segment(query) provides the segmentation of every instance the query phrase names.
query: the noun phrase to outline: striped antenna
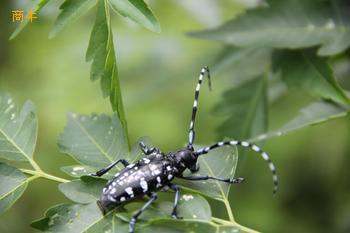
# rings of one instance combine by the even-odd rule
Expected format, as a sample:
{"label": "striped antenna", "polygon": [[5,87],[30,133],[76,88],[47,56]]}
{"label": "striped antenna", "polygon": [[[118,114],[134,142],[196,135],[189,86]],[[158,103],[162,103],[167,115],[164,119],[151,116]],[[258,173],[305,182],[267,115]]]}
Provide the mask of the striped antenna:
{"label": "striped antenna", "polygon": [[193,148],[193,144],[195,136],[194,125],[195,125],[196,115],[198,109],[198,105],[199,93],[200,89],[203,79],[204,76],[207,72],[208,78],[209,89],[211,90],[211,80],[209,70],[207,66],[206,66],[201,69],[197,85],[195,90],[194,101],[192,110],[192,114],[189,129],[189,139],[188,146],[189,148]]}
{"label": "striped antenna", "polygon": [[219,142],[208,147],[205,147],[198,150],[194,153],[198,156],[205,154],[206,154],[211,150],[224,146],[237,146],[235,145],[246,147],[244,148],[249,148],[256,152],[260,154],[263,159],[268,163],[269,168],[272,173],[273,183],[274,184],[273,193],[274,195],[277,191],[278,187],[278,177],[277,175],[275,166],[271,160],[268,154],[261,149],[261,148],[254,144],[244,141],[239,141],[233,140],[231,141]]}

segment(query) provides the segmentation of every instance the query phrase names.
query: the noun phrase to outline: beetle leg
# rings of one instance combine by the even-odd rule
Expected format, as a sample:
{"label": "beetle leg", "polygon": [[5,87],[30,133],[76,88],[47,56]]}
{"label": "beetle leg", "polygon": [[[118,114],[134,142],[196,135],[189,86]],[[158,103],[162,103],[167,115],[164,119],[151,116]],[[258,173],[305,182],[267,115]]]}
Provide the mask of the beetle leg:
{"label": "beetle leg", "polygon": [[182,218],[178,216],[177,211],[178,202],[180,197],[180,189],[177,185],[173,184],[170,184],[169,187],[171,189],[174,191],[175,191],[175,196],[173,208],[171,215],[171,216],[176,219],[180,219]]}
{"label": "beetle leg", "polygon": [[202,180],[210,180],[208,179],[216,180],[228,183],[234,184],[238,184],[243,182],[244,180],[245,179],[241,177],[237,178],[226,178],[228,179],[214,177],[206,176],[192,176],[184,177],[183,176],[179,177],[179,178],[187,180],[191,180],[195,181]]}
{"label": "beetle leg", "polygon": [[100,170],[95,173],[90,174],[91,176],[95,176],[99,177],[105,174],[106,173],[115,166],[119,163],[122,163],[125,167],[129,165],[129,162],[124,159],[120,159],[115,162],[111,164],[105,168],[104,168]]}
{"label": "beetle leg", "polygon": [[157,149],[153,147],[149,147],[146,145],[145,144],[142,140],[139,144],[140,147],[142,151],[145,155],[149,155],[156,151]]}
{"label": "beetle leg", "polygon": [[134,233],[135,229],[135,226],[137,219],[142,213],[146,209],[157,199],[157,195],[156,193],[152,193],[150,198],[143,207],[134,214],[131,219],[129,223],[129,231],[130,233]]}

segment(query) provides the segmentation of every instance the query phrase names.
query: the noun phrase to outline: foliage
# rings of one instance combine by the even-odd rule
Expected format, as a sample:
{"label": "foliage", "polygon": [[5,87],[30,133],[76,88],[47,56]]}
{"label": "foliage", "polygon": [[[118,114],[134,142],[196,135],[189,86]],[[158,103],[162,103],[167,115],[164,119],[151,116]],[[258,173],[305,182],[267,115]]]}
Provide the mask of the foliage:
{"label": "foliage", "polygon": [[[65,0],[60,7],[61,11],[57,18],[53,28],[50,33],[50,37],[53,38],[68,25],[76,20],[94,7],[97,9],[95,22],[91,33],[89,45],[86,54],[86,61],[92,61],[90,76],[91,81],[100,80],[103,97],[109,97],[112,108],[118,115],[124,130],[124,133],[127,134],[127,126],[123,103],[117,66],[111,22],[110,9],[112,9],[121,15],[150,30],[156,32],[160,32],[160,26],[156,18],[145,2],[141,0]],[[42,8],[49,3],[49,0],[39,0],[34,3],[34,13],[39,13]],[[10,39],[15,38],[28,23],[28,19],[25,19],[18,27],[11,36]]]}
{"label": "foliage", "polygon": [[[308,111],[310,120],[315,116],[318,122],[318,113],[322,113],[330,119],[339,115],[343,116],[347,114],[350,102],[349,98],[339,84],[331,66],[328,62],[330,56],[336,55],[341,56],[350,45],[349,40],[350,33],[348,7],[344,1],[303,1],[293,0],[281,1],[271,0],[265,5],[248,11],[215,28],[189,33],[190,36],[221,42],[225,46],[224,52],[220,53],[214,64],[214,71],[228,73],[231,79],[239,80],[238,84],[231,87],[223,96],[223,101],[215,107],[214,112],[225,116],[230,115],[218,129],[218,133],[222,136],[234,136],[244,139],[255,138],[266,139],[267,137],[259,135],[267,131],[269,106],[264,100],[267,95],[274,92],[276,86],[287,86],[289,90],[301,91],[314,98],[315,103],[310,102],[310,108],[321,107],[314,112]],[[288,124],[280,130],[275,130],[281,134],[268,133],[268,138],[288,132]],[[262,93],[257,85],[267,78],[266,90]],[[287,89],[283,89],[276,97],[288,94]],[[299,128],[298,123],[293,129]],[[319,47],[316,51],[315,46]]]}
{"label": "foliage", "polygon": [[[296,130],[347,115],[350,109],[349,98],[338,82],[329,59],[343,56],[350,44],[349,18],[342,1],[304,1],[290,0],[284,1],[270,0],[267,6],[252,9],[216,28],[189,34],[195,37],[218,41],[224,45],[224,52],[220,53],[213,67],[214,72],[225,72],[237,78],[224,94],[223,99],[214,109],[214,113],[226,116],[225,120],[218,130],[220,136],[234,137],[256,142],[283,135]],[[0,157],[9,162],[0,164],[0,213],[6,212],[21,196],[30,182],[38,178],[44,178],[59,182],[59,189],[71,203],[60,204],[48,209],[42,218],[32,223],[33,227],[41,231],[60,232],[126,232],[131,213],[143,203],[136,203],[102,215],[96,204],[102,188],[119,168],[114,169],[102,178],[95,178],[87,175],[121,158],[135,162],[141,155],[136,142],[130,150],[117,66],[111,22],[110,9],[152,31],[160,32],[159,23],[145,2],[141,0],[66,0],[60,7],[61,11],[49,36],[54,37],[68,25],[95,7],[96,17],[86,55],[86,61],[92,61],[90,80],[100,80],[103,97],[109,97],[114,112],[112,115],[100,114],[82,115],[69,112],[66,126],[58,141],[60,151],[76,160],[77,164],[62,167],[62,171],[73,178],[68,180],[44,172],[34,158],[38,129],[38,121],[34,104],[28,100],[19,111],[8,94],[0,93]],[[149,212],[142,216],[140,223],[137,227],[145,232],[228,232],[232,231],[253,232],[235,221],[229,200],[230,187],[216,181],[186,182],[178,181],[183,187],[179,211],[184,220],[174,220],[169,217],[173,195],[169,193],[162,195],[161,200],[152,206]],[[288,87],[273,96],[277,98],[303,90],[301,94],[311,98],[295,117],[276,129],[269,129],[268,124],[269,109],[273,100],[271,96],[276,86]],[[239,153],[236,148],[223,148],[200,158],[201,173],[222,177],[234,177]],[[223,203],[227,212],[228,220],[213,217],[207,198]],[[39,12],[49,1],[40,0],[35,2],[35,12]],[[10,38],[14,38],[23,29],[28,21],[23,21]],[[237,70],[235,74],[228,71]]]}

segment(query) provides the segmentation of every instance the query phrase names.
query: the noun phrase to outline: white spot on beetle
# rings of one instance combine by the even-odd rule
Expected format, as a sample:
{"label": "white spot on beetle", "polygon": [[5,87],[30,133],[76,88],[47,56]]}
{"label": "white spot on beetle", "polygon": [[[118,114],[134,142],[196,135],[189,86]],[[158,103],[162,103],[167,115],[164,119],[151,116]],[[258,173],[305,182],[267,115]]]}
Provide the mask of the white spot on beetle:
{"label": "white spot on beetle", "polygon": [[122,202],[126,200],[125,197],[121,196],[123,197],[120,197],[120,201]]}
{"label": "white spot on beetle", "polygon": [[237,145],[238,143],[238,141],[232,140],[234,141],[230,141],[230,145]]}
{"label": "white spot on beetle", "polygon": [[170,166],[168,166],[165,168],[169,171],[171,171],[172,170]]}
{"label": "white spot on beetle", "polygon": [[150,160],[148,158],[144,158],[142,159],[146,164],[150,163]]}
{"label": "white spot on beetle", "polygon": [[173,177],[173,175],[169,174],[167,178],[169,179],[167,180],[171,180]]}
{"label": "white spot on beetle", "polygon": [[129,196],[133,196],[134,195],[133,191],[131,187],[127,187],[125,190],[125,191]]}
{"label": "white spot on beetle", "polygon": [[153,164],[150,164],[149,167],[151,171],[153,171],[157,169],[157,166]]}
{"label": "white spot on beetle", "polygon": [[117,201],[116,200],[113,196],[109,195],[108,196],[108,200],[112,201],[113,202]]}
{"label": "white spot on beetle", "polygon": [[148,188],[148,184],[147,183],[144,179],[145,178],[141,179],[140,184],[140,185],[142,188],[144,193],[147,192]]}
{"label": "white spot on beetle", "polygon": [[218,142],[218,146],[223,146],[224,144],[224,142]]}
{"label": "white spot on beetle", "polygon": [[114,194],[116,192],[116,188],[112,188],[112,191],[111,189],[110,194]]}
{"label": "white spot on beetle", "polygon": [[156,178],[158,183],[161,184],[161,179],[158,175],[157,178]]}
{"label": "white spot on beetle", "polygon": [[153,171],[152,174],[153,175],[158,175],[162,172],[158,169],[157,169]]}

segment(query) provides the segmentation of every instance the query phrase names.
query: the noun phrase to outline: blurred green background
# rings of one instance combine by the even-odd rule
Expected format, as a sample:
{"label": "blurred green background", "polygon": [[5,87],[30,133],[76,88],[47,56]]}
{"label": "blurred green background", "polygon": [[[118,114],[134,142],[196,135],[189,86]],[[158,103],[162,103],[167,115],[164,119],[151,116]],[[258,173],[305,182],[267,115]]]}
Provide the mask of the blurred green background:
{"label": "blurred green background", "polygon": [[[220,44],[188,37],[185,32],[219,25],[244,9],[243,1],[214,1],[206,0],[149,1],[163,28],[160,34],[150,32],[123,18],[114,16],[112,21],[122,90],[131,142],[146,135],[165,152],[183,146],[187,138],[186,134],[191,112],[194,88],[200,68],[205,65],[211,65],[221,49]],[[239,163],[238,175],[246,178],[246,182],[233,190],[230,197],[236,220],[242,225],[264,232],[350,232],[350,184],[348,180],[350,173],[350,116],[298,131],[285,136],[266,141],[265,148],[271,155],[278,169],[281,182],[280,191],[274,198],[271,194],[270,174],[262,161],[253,156],[246,156]],[[74,164],[73,160],[58,152],[56,141],[66,122],[66,113],[72,111],[80,113],[111,112],[108,99],[102,99],[99,83],[89,81],[90,65],[84,60],[94,16],[92,11],[68,28],[56,38],[49,40],[48,33],[57,14],[60,1],[48,5],[36,21],[32,23],[13,41],[7,40],[16,25],[11,22],[11,10],[24,9],[27,1],[6,0],[1,2],[0,73],[0,90],[10,92],[20,104],[29,98],[37,105],[39,120],[39,136],[35,156],[44,170],[65,178],[59,167]],[[0,232],[36,232],[29,225],[31,221],[40,217],[49,206],[68,201],[57,189],[57,183],[40,179],[32,183],[18,202],[8,211],[0,217]],[[198,143],[207,144],[219,139],[215,130],[225,118],[213,114],[213,106],[222,100],[222,95],[229,83],[234,83],[235,77],[213,73],[213,92],[204,87],[201,92],[200,109],[197,127]],[[296,114],[304,99],[296,95],[289,95],[281,98],[271,106],[269,119],[272,125]],[[223,206],[214,205],[214,213],[221,215]],[[345,63],[340,69],[349,71],[349,63]],[[245,3],[253,4],[253,0]]]}

